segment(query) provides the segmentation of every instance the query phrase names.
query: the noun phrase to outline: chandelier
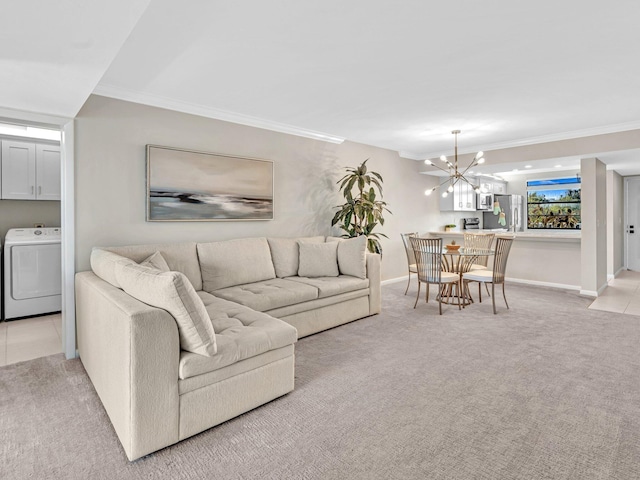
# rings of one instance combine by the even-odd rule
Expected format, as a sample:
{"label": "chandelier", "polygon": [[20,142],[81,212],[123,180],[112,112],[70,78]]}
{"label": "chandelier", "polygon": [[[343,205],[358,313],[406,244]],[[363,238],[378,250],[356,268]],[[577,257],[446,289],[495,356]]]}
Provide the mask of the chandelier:
{"label": "chandelier", "polygon": [[480,186],[474,184],[464,176],[467,172],[471,173],[470,169],[485,162],[483,151],[478,152],[471,163],[463,170],[459,168],[458,159],[457,135],[462,131],[453,129],[452,133],[455,137],[455,146],[453,163],[447,159],[445,155],[440,156],[440,160],[446,164],[447,168],[443,168],[428,159],[424,161],[425,164],[432,166],[448,174],[448,178],[437,186],[425,191],[425,195],[429,195],[438,188],[448,183],[448,187],[442,192],[442,196],[446,197],[454,191],[454,186],[461,181],[466,182],[476,193],[480,193]]}

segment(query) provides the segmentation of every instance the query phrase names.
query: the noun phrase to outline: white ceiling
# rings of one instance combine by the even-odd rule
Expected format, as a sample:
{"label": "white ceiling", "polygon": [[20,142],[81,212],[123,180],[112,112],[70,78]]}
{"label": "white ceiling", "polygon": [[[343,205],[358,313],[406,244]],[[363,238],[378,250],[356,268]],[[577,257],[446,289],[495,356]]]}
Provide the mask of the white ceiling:
{"label": "white ceiling", "polygon": [[[15,75],[0,78],[0,106],[73,117],[91,92],[259,126],[338,141],[345,139],[399,151],[408,158],[426,158],[440,152],[452,152],[451,129],[459,128],[461,152],[494,146],[640,128],[640,105],[638,94],[640,63],[635,60],[640,39],[640,4],[636,1],[559,1],[517,2],[506,0],[440,2],[421,0],[386,1],[368,0],[305,2],[293,0],[245,0],[241,1],[199,0],[176,2],[171,0],[40,2],[36,13],[31,2],[15,2],[19,20],[0,36],[15,48],[4,60]],[[24,32],[24,25],[32,25],[28,13],[40,19],[31,32]]]}
{"label": "white ceiling", "polygon": [[3,3],[3,20],[0,32],[0,104],[1,108],[72,118],[76,115],[91,93],[143,13],[150,0],[111,0],[107,2],[70,0],[44,1],[23,0],[18,2]]}

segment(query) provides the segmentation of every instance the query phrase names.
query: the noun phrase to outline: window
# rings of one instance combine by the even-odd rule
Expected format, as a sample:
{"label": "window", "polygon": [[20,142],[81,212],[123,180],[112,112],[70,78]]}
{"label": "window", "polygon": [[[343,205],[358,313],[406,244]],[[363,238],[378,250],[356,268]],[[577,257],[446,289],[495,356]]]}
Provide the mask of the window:
{"label": "window", "polygon": [[528,229],[581,229],[581,194],[580,177],[575,177],[527,181],[527,188]]}

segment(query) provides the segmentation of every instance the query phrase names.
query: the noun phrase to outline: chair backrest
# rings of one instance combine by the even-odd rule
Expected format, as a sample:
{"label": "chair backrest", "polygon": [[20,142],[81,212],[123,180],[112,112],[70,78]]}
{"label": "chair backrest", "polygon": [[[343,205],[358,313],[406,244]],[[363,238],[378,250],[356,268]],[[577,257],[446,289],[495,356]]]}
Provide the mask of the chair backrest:
{"label": "chair backrest", "polygon": [[412,233],[401,233],[401,235],[404,245],[406,253],[407,259],[409,265],[416,264],[416,260],[412,245],[410,244],[409,237],[417,237],[419,233],[416,232]]}
{"label": "chair backrest", "polygon": [[409,237],[416,259],[417,272],[418,278],[421,282],[434,283],[441,283],[443,238],[429,238]]}
{"label": "chair backrest", "polygon": [[[496,234],[476,233],[464,232],[464,245],[465,251],[484,250],[490,250]],[[487,266],[489,256],[478,256],[474,263],[480,265]]]}
{"label": "chair backrest", "polygon": [[494,257],[493,274],[493,283],[496,284],[503,283],[504,281],[506,266],[509,254],[514,238],[512,237],[496,237],[496,245]]}

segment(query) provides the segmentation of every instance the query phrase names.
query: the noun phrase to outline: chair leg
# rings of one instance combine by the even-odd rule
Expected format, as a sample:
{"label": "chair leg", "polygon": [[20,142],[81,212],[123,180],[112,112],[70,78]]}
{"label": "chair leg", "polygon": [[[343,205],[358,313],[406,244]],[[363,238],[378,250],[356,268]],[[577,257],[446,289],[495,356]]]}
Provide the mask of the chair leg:
{"label": "chair leg", "polygon": [[503,281],[502,286],[502,288],[504,300],[507,307],[508,310],[509,308],[506,298],[505,289],[505,285]]}
{"label": "chair leg", "polygon": [[479,288],[479,303],[482,303],[482,299],[481,284],[484,282],[478,282]]}
{"label": "chair leg", "polygon": [[485,286],[487,293],[487,295],[490,295],[488,287],[488,286],[485,282]]}
{"label": "chair leg", "polygon": [[409,272],[408,279],[408,281],[406,289],[404,294],[407,295],[408,290],[410,285],[411,276],[411,272]]}
{"label": "chair leg", "polygon": [[[442,292],[439,297],[439,314],[442,315]],[[439,286],[442,288],[442,285]]]}
{"label": "chair leg", "polygon": [[[420,296],[420,291],[421,283],[419,279],[418,281],[418,290],[416,300],[414,304],[414,309],[416,308],[418,301],[418,300]],[[428,289],[428,285],[427,283],[427,287]]]}
{"label": "chair leg", "polygon": [[492,297],[493,308],[494,314],[497,314],[495,303],[495,285],[496,284],[492,283],[492,293],[491,297]]}
{"label": "chair leg", "polygon": [[429,296],[430,284],[427,284],[426,291],[426,301],[428,304],[429,300]]}
{"label": "chair leg", "polygon": [[458,281],[457,285],[458,293],[458,305],[460,311],[461,309],[461,298],[464,292],[464,291],[462,288],[462,279],[461,277]]}

